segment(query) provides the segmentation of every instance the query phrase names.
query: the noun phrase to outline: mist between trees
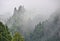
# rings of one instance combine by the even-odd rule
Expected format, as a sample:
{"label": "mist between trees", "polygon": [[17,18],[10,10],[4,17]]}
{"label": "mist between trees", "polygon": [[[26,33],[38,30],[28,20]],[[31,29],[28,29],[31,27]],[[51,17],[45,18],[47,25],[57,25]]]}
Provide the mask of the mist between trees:
{"label": "mist between trees", "polygon": [[[2,22],[0,22],[0,41],[60,41],[60,9],[57,9],[49,18],[43,21],[41,21],[42,19],[38,18],[37,21],[35,21],[36,19],[32,20],[33,19],[27,18],[27,21],[25,20],[26,19],[24,16],[25,15],[25,12],[26,10],[25,9],[24,6],[20,6],[19,9],[14,8],[14,13],[13,16],[8,19],[8,21],[4,24]],[[39,21],[39,22],[38,21]],[[38,22],[38,23],[37,22]],[[7,25],[7,26],[6,26]],[[34,28],[33,28],[34,27]]]}

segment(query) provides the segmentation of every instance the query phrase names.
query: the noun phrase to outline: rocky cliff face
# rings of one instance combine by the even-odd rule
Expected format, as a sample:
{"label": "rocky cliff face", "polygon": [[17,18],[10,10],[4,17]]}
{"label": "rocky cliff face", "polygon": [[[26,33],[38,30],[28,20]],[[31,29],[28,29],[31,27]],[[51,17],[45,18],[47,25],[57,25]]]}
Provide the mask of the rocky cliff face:
{"label": "rocky cliff face", "polygon": [[33,32],[33,28],[34,24],[33,21],[29,18],[30,17],[26,15],[31,13],[29,13],[29,12],[25,10],[24,6],[20,6],[17,11],[16,7],[15,9],[14,7],[14,12],[12,17],[8,20],[6,24],[7,24],[7,25],[11,30],[12,33],[16,32],[16,31],[21,33],[24,34],[29,34],[32,30]]}
{"label": "rocky cliff face", "polygon": [[8,25],[8,27],[15,31],[22,32],[23,24],[24,26],[24,14],[25,10],[24,6],[20,6],[17,11],[16,7],[15,9],[14,7],[14,13],[12,17],[8,20],[6,24]]}

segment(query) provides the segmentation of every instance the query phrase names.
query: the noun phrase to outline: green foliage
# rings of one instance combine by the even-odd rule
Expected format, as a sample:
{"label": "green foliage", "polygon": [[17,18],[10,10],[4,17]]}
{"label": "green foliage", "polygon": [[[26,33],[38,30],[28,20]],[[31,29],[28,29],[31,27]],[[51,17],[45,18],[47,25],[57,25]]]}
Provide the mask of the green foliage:
{"label": "green foliage", "polygon": [[12,39],[12,41],[24,41],[24,39],[21,34],[20,34],[17,32],[16,32]]}
{"label": "green foliage", "polygon": [[24,39],[22,35],[17,32],[18,33],[14,33],[16,34],[12,37],[14,38],[11,37],[8,27],[2,24],[4,23],[0,22],[0,41],[24,41]]}
{"label": "green foliage", "polygon": [[0,41],[11,41],[12,37],[11,36],[7,26],[3,25],[2,21],[1,23],[0,21]]}

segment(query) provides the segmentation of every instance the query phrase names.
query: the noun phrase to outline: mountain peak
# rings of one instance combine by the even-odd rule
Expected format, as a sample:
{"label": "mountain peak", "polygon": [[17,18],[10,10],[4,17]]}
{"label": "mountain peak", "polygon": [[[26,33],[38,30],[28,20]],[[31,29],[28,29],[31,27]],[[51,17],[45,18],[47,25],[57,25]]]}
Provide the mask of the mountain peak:
{"label": "mountain peak", "polygon": [[24,6],[20,5],[18,9],[18,12],[21,12],[19,11],[24,12],[25,11]]}
{"label": "mountain peak", "polygon": [[25,10],[24,6],[20,5],[17,11],[16,6],[14,9],[14,15],[19,14],[21,14],[25,12]]}
{"label": "mountain peak", "polygon": [[15,6],[14,10],[16,11],[17,10]]}

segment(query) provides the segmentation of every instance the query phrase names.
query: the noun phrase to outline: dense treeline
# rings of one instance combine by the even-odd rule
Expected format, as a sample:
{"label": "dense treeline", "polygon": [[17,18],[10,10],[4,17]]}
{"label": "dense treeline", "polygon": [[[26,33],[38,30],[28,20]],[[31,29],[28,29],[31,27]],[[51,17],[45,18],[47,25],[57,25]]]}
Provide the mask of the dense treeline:
{"label": "dense treeline", "polygon": [[43,27],[43,23],[38,23],[40,24],[37,24],[34,31],[32,31],[34,32],[30,34],[30,40],[33,41],[41,41],[39,40],[43,37],[41,36],[44,36]]}
{"label": "dense treeline", "polygon": [[40,22],[40,23],[36,25],[34,31],[30,33],[30,35],[24,39],[26,40],[24,41],[41,41],[41,39],[44,35],[44,25],[45,23],[44,22]]}

